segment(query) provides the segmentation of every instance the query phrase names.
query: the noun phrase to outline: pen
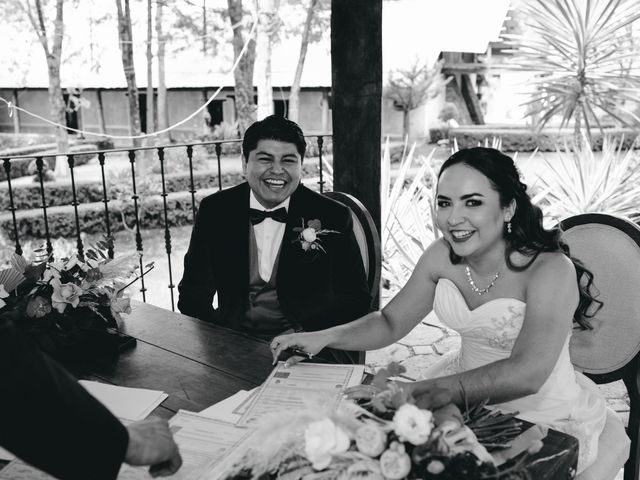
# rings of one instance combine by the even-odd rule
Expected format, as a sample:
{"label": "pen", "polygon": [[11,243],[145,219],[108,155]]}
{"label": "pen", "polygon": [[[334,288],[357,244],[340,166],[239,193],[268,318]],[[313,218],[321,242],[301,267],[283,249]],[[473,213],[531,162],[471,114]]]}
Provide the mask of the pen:
{"label": "pen", "polygon": [[294,355],[306,357],[308,359],[312,359],[314,356],[314,354],[309,353],[297,348],[290,348],[286,350],[288,350]]}

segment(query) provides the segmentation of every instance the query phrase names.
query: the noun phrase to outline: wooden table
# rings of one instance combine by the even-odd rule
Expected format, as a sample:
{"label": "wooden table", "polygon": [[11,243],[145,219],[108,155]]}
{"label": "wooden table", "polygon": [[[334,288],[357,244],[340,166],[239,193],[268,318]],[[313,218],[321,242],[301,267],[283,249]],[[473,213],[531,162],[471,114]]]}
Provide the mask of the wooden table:
{"label": "wooden table", "polygon": [[[122,386],[156,389],[165,391],[170,396],[152,414],[168,419],[180,409],[199,411],[226,398],[241,389],[250,389],[261,384],[272,370],[272,357],[267,343],[256,338],[141,302],[132,301],[132,313],[125,317],[123,332],[137,339],[136,347],[123,352],[115,364],[97,364],[73,370],[77,376]],[[544,441],[544,446],[534,459],[553,455],[564,450],[568,452],[543,463],[535,464],[530,468],[531,476],[537,480],[566,479],[570,468],[576,468],[578,443],[575,438],[556,431],[550,431]]]}
{"label": "wooden table", "polygon": [[132,313],[124,317],[124,333],[137,339],[137,346],[122,353],[115,364],[92,364],[90,370],[74,371],[78,376],[123,386],[164,390],[169,396],[154,413],[164,418],[169,418],[180,409],[199,411],[226,398],[242,389],[251,389],[261,384],[272,370],[272,357],[268,343],[250,336],[142,302],[132,301]]}

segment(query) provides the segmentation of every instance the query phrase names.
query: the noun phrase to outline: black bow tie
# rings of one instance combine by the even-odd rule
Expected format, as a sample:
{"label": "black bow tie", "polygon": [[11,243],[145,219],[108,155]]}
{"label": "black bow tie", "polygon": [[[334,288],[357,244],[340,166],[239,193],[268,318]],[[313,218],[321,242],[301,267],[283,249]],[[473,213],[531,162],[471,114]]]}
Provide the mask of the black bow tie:
{"label": "black bow tie", "polygon": [[272,211],[267,211],[250,208],[249,215],[250,220],[253,225],[259,224],[266,218],[271,218],[275,221],[283,223],[286,223],[287,219],[287,210],[283,207],[282,207]]}

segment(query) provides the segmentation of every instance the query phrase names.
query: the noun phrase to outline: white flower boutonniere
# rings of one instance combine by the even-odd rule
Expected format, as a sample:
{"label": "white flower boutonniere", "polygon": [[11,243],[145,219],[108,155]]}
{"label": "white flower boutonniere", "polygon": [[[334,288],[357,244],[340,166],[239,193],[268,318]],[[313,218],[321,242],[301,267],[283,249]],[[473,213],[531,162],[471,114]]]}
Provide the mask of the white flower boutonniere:
{"label": "white flower boutonniere", "polygon": [[303,251],[321,251],[326,253],[326,251],[322,245],[320,237],[330,233],[339,233],[338,231],[327,229],[322,229],[321,223],[319,219],[308,220],[306,228],[305,225],[304,219],[302,219],[302,227],[298,227],[294,228],[294,231],[299,232],[298,238],[293,242],[299,242]]}

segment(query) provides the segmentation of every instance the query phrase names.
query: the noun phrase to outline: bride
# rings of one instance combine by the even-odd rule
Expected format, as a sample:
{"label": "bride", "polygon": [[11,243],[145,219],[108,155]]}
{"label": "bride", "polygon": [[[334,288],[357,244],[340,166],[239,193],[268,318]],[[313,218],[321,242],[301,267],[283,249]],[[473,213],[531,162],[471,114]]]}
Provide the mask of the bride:
{"label": "bride", "polygon": [[578,473],[596,460],[598,440],[606,419],[606,404],[596,385],[572,368],[568,348],[572,327],[590,329],[589,318],[602,304],[591,295],[593,276],[580,262],[570,257],[568,248],[560,239],[560,231],[543,229],[541,210],[532,204],[512,159],[494,149],[480,147],[458,151],[442,165],[438,178],[436,222],[443,235],[426,249],[406,285],[383,309],[347,324],[318,332],[298,333],[276,337],[271,345],[275,361],[284,349],[292,346],[314,355],[325,347],[349,350],[378,349],[396,342],[407,334],[433,309],[441,321],[461,334],[461,349],[445,357],[425,372],[424,379],[409,385],[415,397],[439,388],[450,389],[455,403],[478,402],[488,398],[494,407],[506,412],[519,412],[519,417],[534,423],[546,425],[577,437],[580,443]]}

